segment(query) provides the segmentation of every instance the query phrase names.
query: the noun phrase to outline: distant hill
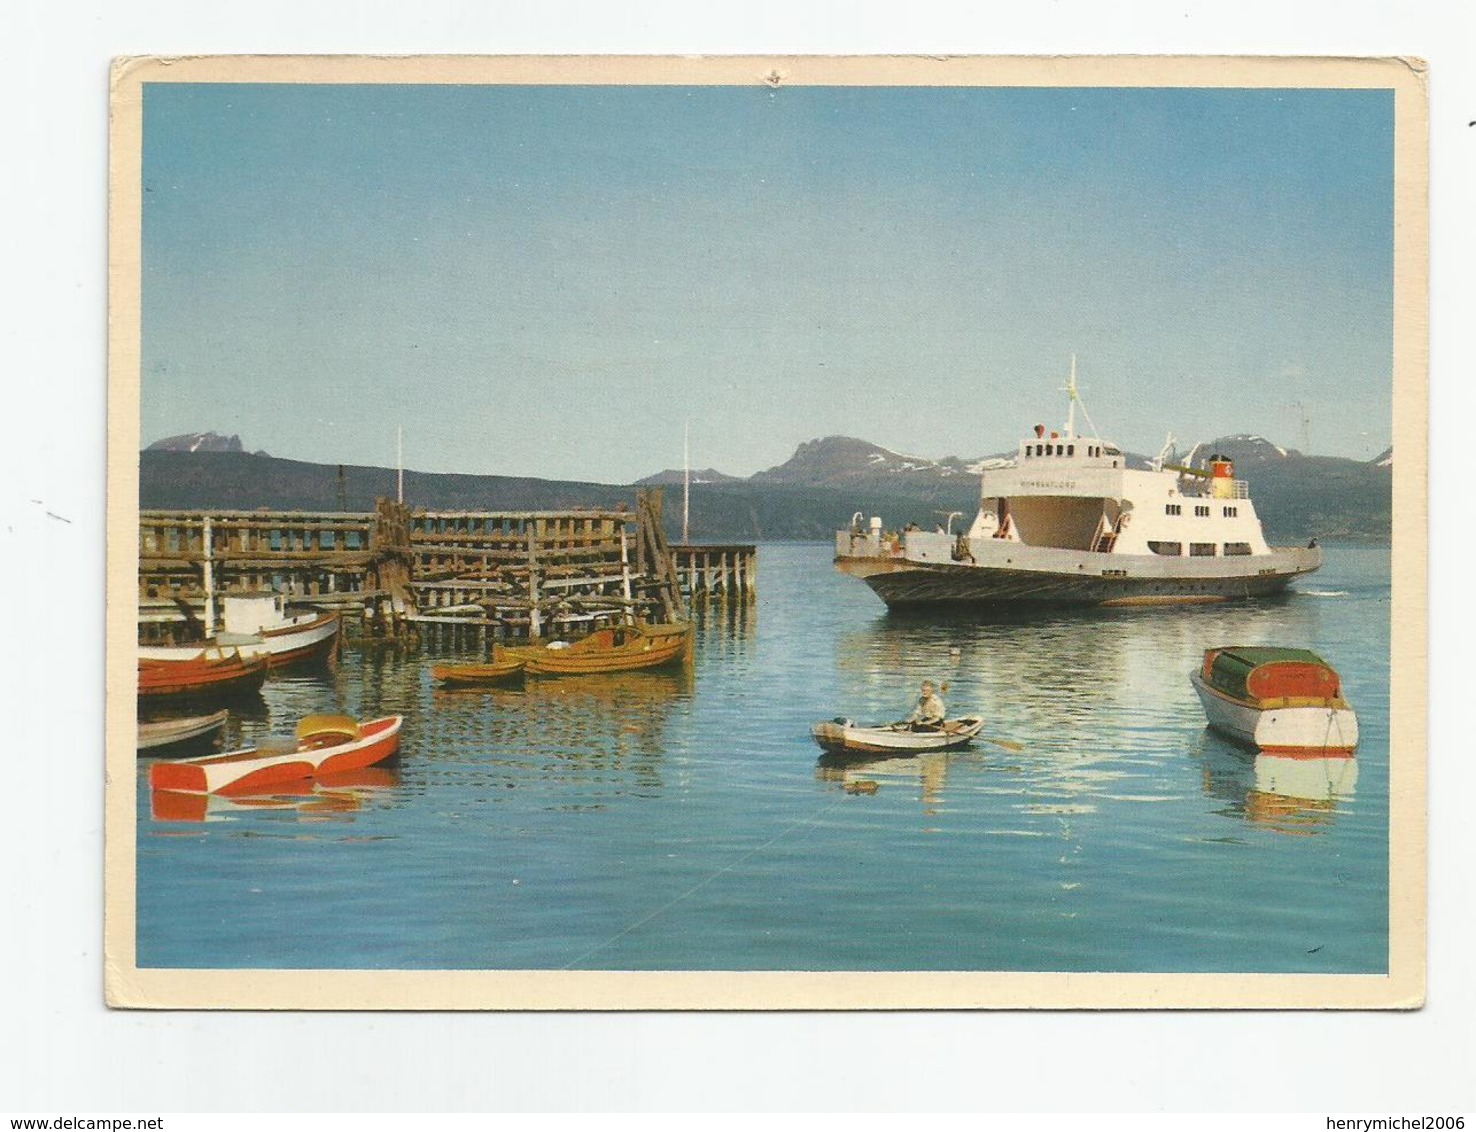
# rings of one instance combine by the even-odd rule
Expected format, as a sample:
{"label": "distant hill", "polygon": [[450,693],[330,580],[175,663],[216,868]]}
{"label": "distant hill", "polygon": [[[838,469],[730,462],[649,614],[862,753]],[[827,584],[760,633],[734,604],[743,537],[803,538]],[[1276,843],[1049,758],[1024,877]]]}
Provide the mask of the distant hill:
{"label": "distant hill", "polygon": [[668,469],[636,481],[638,486],[681,486],[690,474],[690,483],[694,485],[705,484],[742,482],[742,478],[723,473],[711,468],[705,469],[693,469],[688,473],[681,469]]}
{"label": "distant hill", "polygon": [[[689,534],[694,542],[828,539],[858,511],[898,528],[910,521],[930,528],[957,511],[968,521],[978,508],[978,472],[1013,460],[1013,453],[969,460],[953,457],[937,460],[906,456],[856,438],[834,436],[802,443],[789,461],[743,480],[707,468],[693,474]],[[1392,454],[1373,461],[1307,456],[1258,436],[1232,435],[1196,445],[1180,462],[1222,452],[1237,463],[1237,475],[1248,480],[1269,541],[1280,544],[1300,543],[1310,538],[1387,543],[1391,526]],[[140,506],[146,508],[308,509],[366,511],[380,498],[394,495],[397,475],[393,469],[359,466],[336,466],[285,460],[238,450],[161,449],[156,445],[140,454]],[[633,504],[637,486],[665,485],[665,514],[670,537],[680,537],[681,471],[668,469],[628,486],[513,477],[405,472],[405,497],[414,505],[440,509],[555,509]],[[1145,467],[1147,458],[1128,453],[1128,466]]]}
{"label": "distant hill", "polygon": [[238,435],[225,437],[213,432],[183,434],[161,439],[148,446],[147,451],[200,452],[243,452],[243,446]]}
{"label": "distant hill", "polygon": [[787,462],[751,476],[750,482],[818,487],[845,487],[859,484],[887,483],[898,487],[935,484],[941,481],[969,474],[964,462],[955,458],[939,461],[899,454],[866,441],[844,436],[832,436],[802,443]]}
{"label": "distant hill", "polygon": [[[140,507],[144,509],[283,509],[368,511],[379,497],[393,497],[397,489],[394,469],[345,465],[341,482],[338,467],[241,453],[145,451],[140,454]],[[930,505],[914,496],[881,490],[818,489],[734,480],[700,486],[693,494],[688,537],[697,542],[830,539],[858,509],[902,522],[936,522]],[[494,509],[523,510],[634,505],[637,485],[615,485],[483,475],[439,474],[405,471],[405,497],[412,505],[438,509]],[[976,486],[961,481],[955,493],[938,496],[941,509],[973,511],[977,504]],[[681,526],[681,491],[665,488],[664,512],[669,538],[678,539]]]}

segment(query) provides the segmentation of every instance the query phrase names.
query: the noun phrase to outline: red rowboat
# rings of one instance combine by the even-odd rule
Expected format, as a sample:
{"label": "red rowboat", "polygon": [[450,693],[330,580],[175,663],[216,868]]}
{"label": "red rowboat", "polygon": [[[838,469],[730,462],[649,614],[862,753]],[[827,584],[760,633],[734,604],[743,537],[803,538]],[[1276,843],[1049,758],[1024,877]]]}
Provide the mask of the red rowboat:
{"label": "red rowboat", "polygon": [[156,762],[150,769],[150,784],[153,789],[202,794],[245,795],[268,793],[276,786],[365,768],[388,759],[397,752],[403,716],[394,715],[359,724],[347,716],[307,716],[299,725],[296,745],[288,748],[250,748],[217,756]]}
{"label": "red rowboat", "polygon": [[197,650],[197,655],[188,658],[158,660],[140,659],[138,663],[138,693],[140,697],[224,696],[245,694],[259,690],[265,680],[269,660],[264,656],[244,660],[237,650],[226,651],[218,648]]}

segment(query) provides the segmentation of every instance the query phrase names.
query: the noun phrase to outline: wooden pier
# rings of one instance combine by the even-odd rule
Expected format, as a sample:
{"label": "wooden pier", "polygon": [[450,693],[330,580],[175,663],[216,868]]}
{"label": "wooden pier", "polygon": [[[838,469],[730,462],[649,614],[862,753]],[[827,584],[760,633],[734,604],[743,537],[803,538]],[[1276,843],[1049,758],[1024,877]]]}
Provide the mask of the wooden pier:
{"label": "wooden pier", "polygon": [[[577,633],[622,620],[665,622],[686,618],[686,602],[676,560],[662,530],[660,491],[638,492],[634,509],[520,512],[416,510],[382,499],[373,513],[143,511],[139,523],[139,620],[178,624],[183,619],[197,619],[213,629],[217,599],[225,593],[276,590],[303,602],[362,614],[367,629],[391,633],[404,625],[448,624],[483,628],[498,638],[539,638],[550,634]],[[701,577],[713,586],[753,585],[751,552],[745,582],[730,568],[714,562]]]}
{"label": "wooden pier", "polygon": [[676,544],[672,548],[683,594],[693,603],[724,600],[749,601],[755,597],[757,586],[757,554],[755,545],[718,545]]}

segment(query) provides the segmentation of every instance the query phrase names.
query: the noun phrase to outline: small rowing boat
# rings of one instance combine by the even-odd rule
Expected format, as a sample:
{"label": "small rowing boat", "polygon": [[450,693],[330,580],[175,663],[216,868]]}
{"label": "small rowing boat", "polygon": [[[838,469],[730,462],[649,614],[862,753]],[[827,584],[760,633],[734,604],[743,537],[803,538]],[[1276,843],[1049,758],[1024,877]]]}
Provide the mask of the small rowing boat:
{"label": "small rowing boat", "polygon": [[139,659],[138,664],[138,695],[142,698],[229,696],[244,695],[259,691],[266,677],[269,661],[263,656],[245,660],[237,650],[226,650],[212,647],[177,659]]}
{"label": "small rowing boat", "polygon": [[173,747],[179,747],[215,736],[224,725],[230,713],[223,709],[209,715],[152,722],[139,722],[137,726],[137,749],[141,752],[162,750]]}
{"label": "small rowing boat", "polygon": [[296,743],[289,747],[249,748],[217,756],[157,762],[150,769],[150,784],[153,789],[188,793],[238,795],[262,794],[281,784],[361,769],[384,761],[397,753],[403,716],[395,715],[360,723],[345,715],[316,715],[305,717],[298,726]]}
{"label": "small rowing boat", "polygon": [[812,729],[812,737],[828,753],[881,753],[899,756],[959,748],[968,744],[982,730],[983,720],[977,717],[964,717],[946,721],[938,727],[926,728],[904,723],[864,725],[842,718],[816,723]]}
{"label": "small rowing boat", "polygon": [[441,684],[450,687],[471,687],[488,684],[502,683],[521,678],[524,668],[524,661],[520,659],[501,659],[495,651],[492,662],[454,665],[437,665],[432,667],[432,677]]}
{"label": "small rowing boat", "polygon": [[662,625],[620,625],[600,630],[574,643],[556,641],[540,646],[525,646],[503,649],[502,654],[506,659],[521,661],[527,673],[547,676],[609,673],[653,668],[685,660],[692,637],[690,623]]}
{"label": "small rowing boat", "polygon": [[1202,667],[1190,674],[1191,683],[1202,701],[1210,728],[1233,740],[1268,753],[1307,758],[1352,755],[1358,743],[1358,727],[1355,712],[1343,696],[1339,674],[1313,651],[1292,648],[1231,646],[1206,650]]}

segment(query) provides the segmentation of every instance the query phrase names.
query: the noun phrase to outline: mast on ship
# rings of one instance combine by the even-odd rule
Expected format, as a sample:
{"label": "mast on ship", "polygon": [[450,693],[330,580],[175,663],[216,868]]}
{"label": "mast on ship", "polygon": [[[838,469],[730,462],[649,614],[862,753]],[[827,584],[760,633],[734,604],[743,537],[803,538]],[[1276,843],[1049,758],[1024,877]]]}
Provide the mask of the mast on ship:
{"label": "mast on ship", "polygon": [[1069,396],[1068,419],[1066,423],[1066,438],[1075,439],[1075,433],[1074,422],[1076,405],[1078,398],[1076,378],[1076,356],[1073,352],[1071,356],[1071,365],[1069,381],[1067,391]]}

